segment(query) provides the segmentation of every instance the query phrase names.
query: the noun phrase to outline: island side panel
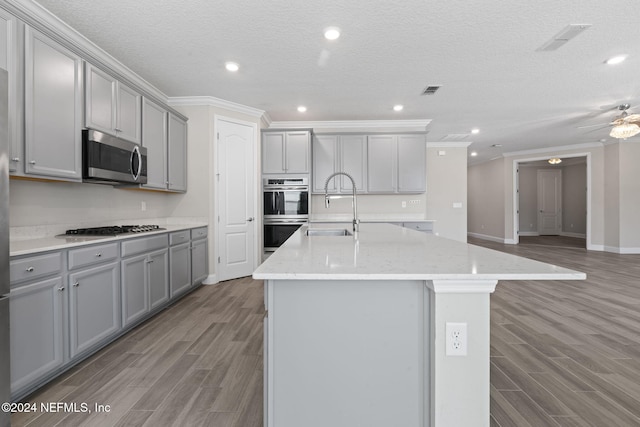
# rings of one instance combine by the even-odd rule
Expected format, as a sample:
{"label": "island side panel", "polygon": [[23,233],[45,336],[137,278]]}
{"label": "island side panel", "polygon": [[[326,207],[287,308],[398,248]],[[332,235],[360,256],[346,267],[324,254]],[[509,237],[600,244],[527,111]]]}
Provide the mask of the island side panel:
{"label": "island side panel", "polygon": [[[490,294],[495,288],[497,281],[441,280],[443,281],[428,281],[427,285],[431,290],[430,302],[431,348],[430,362],[431,390],[431,426],[436,427],[450,426],[463,427],[488,427],[490,423]],[[446,323],[467,323],[467,354],[463,356],[446,355]]]}
{"label": "island side panel", "polygon": [[266,386],[266,418],[268,427],[349,427],[360,425],[379,427],[398,425],[405,427],[424,427],[429,425],[429,329],[424,320],[429,319],[429,292],[423,281],[268,280],[267,285],[267,332],[265,376]]}

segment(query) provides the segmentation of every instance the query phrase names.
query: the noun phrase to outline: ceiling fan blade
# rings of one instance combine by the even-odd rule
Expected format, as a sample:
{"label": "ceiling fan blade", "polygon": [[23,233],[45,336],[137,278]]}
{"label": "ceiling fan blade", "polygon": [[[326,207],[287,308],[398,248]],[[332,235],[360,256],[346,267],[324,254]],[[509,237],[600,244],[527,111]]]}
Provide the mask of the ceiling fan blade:
{"label": "ceiling fan blade", "polygon": [[610,125],[610,123],[603,124],[602,123],[600,124],[589,125],[575,127],[578,129],[590,128],[595,127],[605,127]]}

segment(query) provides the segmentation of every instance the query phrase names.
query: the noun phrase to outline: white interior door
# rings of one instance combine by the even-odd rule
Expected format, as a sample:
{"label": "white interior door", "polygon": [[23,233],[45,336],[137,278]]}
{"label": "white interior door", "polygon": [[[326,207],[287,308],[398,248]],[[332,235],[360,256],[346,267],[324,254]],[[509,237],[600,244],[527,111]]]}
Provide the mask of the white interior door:
{"label": "white interior door", "polygon": [[562,199],[561,195],[562,181],[561,170],[549,170],[545,169],[537,171],[538,215],[538,231],[539,235],[559,235],[562,230]]}
{"label": "white interior door", "polygon": [[216,122],[217,139],[218,223],[217,231],[218,251],[217,276],[220,281],[251,275],[255,267],[256,230],[255,196],[255,165],[254,160],[256,131],[254,126],[218,118]]}

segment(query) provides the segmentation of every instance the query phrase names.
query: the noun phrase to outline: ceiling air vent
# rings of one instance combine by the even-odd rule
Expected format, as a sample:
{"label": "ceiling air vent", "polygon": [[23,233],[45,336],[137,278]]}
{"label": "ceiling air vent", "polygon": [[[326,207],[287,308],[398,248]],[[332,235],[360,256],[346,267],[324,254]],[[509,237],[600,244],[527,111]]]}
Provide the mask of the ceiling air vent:
{"label": "ceiling air vent", "polygon": [[436,92],[441,86],[429,85],[431,86],[428,86],[423,90],[422,95],[434,95]]}
{"label": "ceiling air vent", "polygon": [[452,142],[465,140],[470,134],[449,134],[447,135],[440,140],[442,141],[448,141]]}
{"label": "ceiling air vent", "polygon": [[590,27],[591,27],[591,24],[570,24],[561,30],[561,31],[540,47],[536,51],[551,51],[556,50],[563,46],[570,40],[574,38]]}

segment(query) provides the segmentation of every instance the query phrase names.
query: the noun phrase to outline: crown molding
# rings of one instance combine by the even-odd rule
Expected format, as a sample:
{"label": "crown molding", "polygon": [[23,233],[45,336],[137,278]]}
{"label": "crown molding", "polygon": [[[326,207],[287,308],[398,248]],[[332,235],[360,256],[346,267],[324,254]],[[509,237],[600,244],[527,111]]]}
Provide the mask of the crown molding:
{"label": "crown molding", "polygon": [[450,142],[445,141],[441,142],[428,142],[427,144],[427,148],[466,148],[470,146],[473,142]]}
{"label": "crown molding", "polygon": [[269,127],[276,129],[312,129],[316,133],[352,132],[424,132],[431,121],[429,118],[425,120],[380,120],[326,121],[272,121]]}
{"label": "crown molding", "polygon": [[210,96],[184,96],[182,97],[168,97],[168,104],[171,106],[208,106],[220,108],[248,115],[254,117],[262,118],[265,113],[265,111],[237,103]]}
{"label": "crown molding", "polygon": [[119,80],[140,90],[148,97],[162,103],[167,104],[167,96],[149,83],[125,65],[119,61],[39,4],[32,0],[4,0],[8,10],[31,27],[39,31],[68,48],[86,60],[110,73]]}
{"label": "crown molding", "polygon": [[560,151],[574,150],[603,147],[605,145],[600,142],[595,142],[591,143],[586,143],[570,145],[551,147],[518,151],[511,152],[507,152],[502,154],[503,157],[512,157],[521,155],[540,154],[549,153],[551,152],[556,153]]}

